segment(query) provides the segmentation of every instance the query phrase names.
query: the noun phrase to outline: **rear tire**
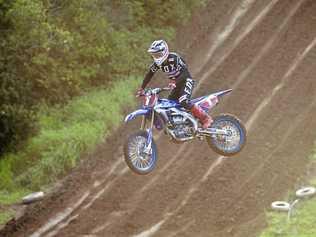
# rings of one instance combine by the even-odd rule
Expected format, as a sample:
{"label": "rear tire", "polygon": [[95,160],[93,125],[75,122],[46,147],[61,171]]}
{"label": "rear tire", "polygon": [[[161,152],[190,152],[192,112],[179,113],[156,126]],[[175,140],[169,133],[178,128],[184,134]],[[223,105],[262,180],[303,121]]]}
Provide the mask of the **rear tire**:
{"label": "rear tire", "polygon": [[157,149],[154,140],[152,140],[151,147],[152,151],[150,155],[147,154],[143,152],[145,146],[147,141],[148,135],[146,131],[139,131],[129,136],[127,140],[124,145],[124,155],[125,161],[130,169],[134,172],[140,175],[145,175],[149,173],[155,168],[157,160]]}
{"label": "rear tire", "polygon": [[[235,155],[240,152],[243,148],[246,142],[246,130],[244,126],[236,116],[228,114],[224,114],[214,117],[213,122],[210,128],[225,129],[230,130],[232,134],[230,138],[225,135],[212,135],[211,137],[207,137],[208,146],[217,153],[224,156],[231,156]],[[238,139],[234,143],[228,140],[234,137],[234,136]]]}

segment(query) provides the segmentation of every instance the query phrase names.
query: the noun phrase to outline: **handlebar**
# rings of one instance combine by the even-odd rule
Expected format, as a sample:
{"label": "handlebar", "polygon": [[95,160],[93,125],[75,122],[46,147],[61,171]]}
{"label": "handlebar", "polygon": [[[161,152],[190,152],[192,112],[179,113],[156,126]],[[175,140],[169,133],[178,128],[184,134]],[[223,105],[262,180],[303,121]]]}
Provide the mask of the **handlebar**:
{"label": "handlebar", "polygon": [[145,89],[144,93],[141,94],[137,94],[136,97],[144,96],[147,95],[158,94],[164,91],[169,91],[173,89],[169,87],[164,87],[162,88],[149,88]]}
{"label": "handlebar", "polygon": [[152,89],[152,90],[154,94],[157,89],[156,95],[157,94],[158,94],[164,91],[169,91],[173,89],[169,87],[164,87],[162,88],[156,88]]}

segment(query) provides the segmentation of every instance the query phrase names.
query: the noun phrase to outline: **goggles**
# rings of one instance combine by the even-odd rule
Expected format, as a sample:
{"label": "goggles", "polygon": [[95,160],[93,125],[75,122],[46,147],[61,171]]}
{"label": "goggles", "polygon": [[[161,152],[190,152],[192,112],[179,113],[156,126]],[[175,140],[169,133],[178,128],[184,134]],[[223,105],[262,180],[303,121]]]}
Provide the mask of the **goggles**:
{"label": "goggles", "polygon": [[151,53],[152,57],[155,59],[159,59],[163,57],[163,52],[154,52],[156,53]]}

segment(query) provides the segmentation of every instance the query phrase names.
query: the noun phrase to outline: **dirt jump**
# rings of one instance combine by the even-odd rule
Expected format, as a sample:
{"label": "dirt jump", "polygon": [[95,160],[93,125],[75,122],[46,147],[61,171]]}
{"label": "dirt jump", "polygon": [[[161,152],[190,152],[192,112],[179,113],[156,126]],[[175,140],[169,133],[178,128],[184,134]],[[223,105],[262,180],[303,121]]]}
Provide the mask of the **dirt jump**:
{"label": "dirt jump", "polygon": [[[268,208],[272,202],[285,196],[287,191],[294,188],[304,176],[316,135],[316,16],[316,0],[212,0],[202,9],[194,14],[192,20],[177,33],[177,44],[171,43],[171,47],[185,57],[194,78],[198,83],[195,92],[195,97],[216,91],[232,88],[233,92],[222,101],[210,114],[215,115],[223,112],[235,114],[242,120],[247,129],[247,143],[243,151],[235,156],[228,158],[217,155],[209,149],[206,143],[197,140],[183,145],[171,143],[165,136],[158,135],[156,139],[159,155],[157,168],[149,175],[141,176],[131,172],[124,161],[122,147],[127,135],[137,130],[139,123],[135,122],[120,127],[102,144],[65,178],[52,194],[43,201],[30,206],[20,220],[6,226],[0,236],[29,236],[92,237],[96,236],[117,237],[133,236],[135,237],[164,236],[257,237],[266,224],[264,210]],[[126,113],[130,112],[135,108],[127,108]]]}

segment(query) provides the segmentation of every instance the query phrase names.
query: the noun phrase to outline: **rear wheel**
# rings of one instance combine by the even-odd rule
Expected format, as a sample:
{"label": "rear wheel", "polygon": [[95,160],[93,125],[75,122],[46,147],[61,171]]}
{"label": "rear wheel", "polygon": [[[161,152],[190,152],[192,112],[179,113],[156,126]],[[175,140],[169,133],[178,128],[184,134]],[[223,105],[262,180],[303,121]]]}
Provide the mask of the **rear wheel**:
{"label": "rear wheel", "polygon": [[129,136],[124,146],[124,157],[127,164],[132,171],[138,174],[143,175],[150,173],[155,167],[157,160],[157,150],[156,145],[152,139],[151,145],[151,149],[149,151],[145,151],[148,135],[146,131],[140,131],[136,133]]}
{"label": "rear wheel", "polygon": [[217,153],[224,156],[232,156],[240,152],[243,148],[246,142],[246,130],[244,126],[236,116],[232,115],[224,114],[215,117],[213,122],[211,128],[221,129],[222,130],[226,130],[227,135],[214,134],[210,137],[207,138],[208,145]]}

